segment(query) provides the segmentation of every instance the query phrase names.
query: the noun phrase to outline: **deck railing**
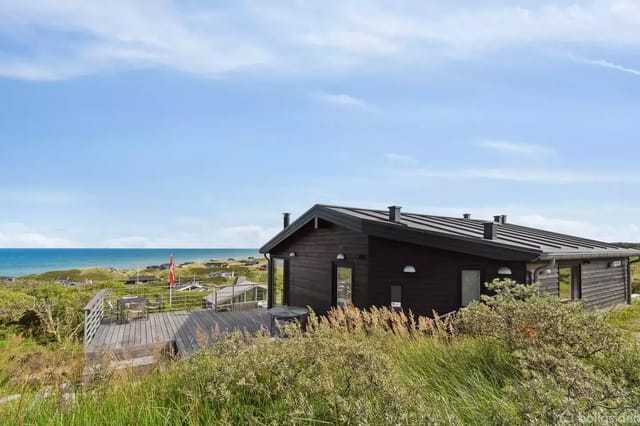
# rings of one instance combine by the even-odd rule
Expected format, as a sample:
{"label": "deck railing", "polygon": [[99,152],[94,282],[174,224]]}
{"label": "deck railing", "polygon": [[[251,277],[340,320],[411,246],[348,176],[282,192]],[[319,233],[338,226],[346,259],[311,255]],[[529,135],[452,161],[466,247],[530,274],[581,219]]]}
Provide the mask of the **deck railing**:
{"label": "deck railing", "polygon": [[84,337],[83,341],[85,346],[89,344],[95,335],[104,317],[104,306],[105,290],[100,290],[87,304],[84,309]]}
{"label": "deck railing", "polygon": [[[138,284],[129,286],[125,288],[111,288],[105,290],[104,302],[105,306],[109,303],[116,309],[118,300],[126,296],[134,296],[145,297],[151,302],[159,301],[160,312],[181,311],[187,311],[203,309],[212,307],[204,303],[204,297],[212,294],[215,300],[217,288],[225,288],[220,287],[203,291],[199,290],[181,291],[173,290],[171,296],[171,301],[170,303],[169,290],[166,286],[142,285]],[[265,296],[259,295],[257,293],[251,292],[241,298],[236,297],[217,306],[216,310],[247,310],[261,306],[266,305],[266,291],[262,292]],[[111,309],[107,309],[107,316],[115,316],[115,314],[111,314]]]}

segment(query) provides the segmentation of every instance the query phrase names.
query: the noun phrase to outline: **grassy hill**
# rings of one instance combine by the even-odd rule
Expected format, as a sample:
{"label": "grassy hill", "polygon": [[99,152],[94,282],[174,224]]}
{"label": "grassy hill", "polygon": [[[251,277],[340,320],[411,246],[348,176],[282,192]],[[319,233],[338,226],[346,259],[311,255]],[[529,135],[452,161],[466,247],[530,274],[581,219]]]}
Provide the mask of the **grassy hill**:
{"label": "grassy hill", "polygon": [[128,275],[126,271],[121,271],[110,268],[98,267],[88,268],[53,271],[28,275],[18,278],[18,280],[26,280],[51,282],[63,278],[67,278],[71,281],[82,282],[88,279],[95,281],[124,281]]}
{"label": "grassy hill", "polygon": [[[118,270],[113,268],[95,267],[88,268],[52,271],[24,276],[15,280],[19,282],[52,282],[62,278],[67,278],[74,282],[84,282],[91,279],[94,283],[123,282],[128,278],[137,274],[144,275],[152,275],[157,277],[159,282],[169,282],[169,271],[160,269]],[[246,276],[249,280],[260,283],[267,283],[267,271],[260,270],[261,265],[266,265],[266,259],[256,259],[258,265],[245,266],[242,259],[232,261],[228,261],[229,268],[209,268],[202,262],[195,262],[189,265],[176,265],[176,279],[185,282],[194,280],[217,284],[230,283],[234,280],[208,279],[207,275],[212,272],[219,271],[234,271],[236,276]]]}
{"label": "grassy hill", "polygon": [[640,249],[640,243],[622,242],[617,242],[612,244],[619,246],[620,247],[636,249]]}

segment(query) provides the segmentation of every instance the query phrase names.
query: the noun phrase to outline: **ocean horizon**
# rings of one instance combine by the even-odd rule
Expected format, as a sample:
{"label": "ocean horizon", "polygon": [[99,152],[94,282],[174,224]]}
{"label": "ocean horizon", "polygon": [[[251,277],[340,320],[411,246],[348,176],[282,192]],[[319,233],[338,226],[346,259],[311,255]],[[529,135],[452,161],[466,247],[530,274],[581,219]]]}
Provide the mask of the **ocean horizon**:
{"label": "ocean horizon", "polygon": [[142,269],[147,266],[160,264],[169,262],[169,256],[173,253],[175,264],[194,261],[204,261],[212,259],[244,258],[252,256],[256,257],[260,256],[257,248],[234,248],[182,249],[158,248],[151,249],[139,248],[121,248],[117,249],[105,248],[0,248],[0,276],[7,277],[16,277],[38,273],[53,271],[97,267],[110,267],[120,269]]}

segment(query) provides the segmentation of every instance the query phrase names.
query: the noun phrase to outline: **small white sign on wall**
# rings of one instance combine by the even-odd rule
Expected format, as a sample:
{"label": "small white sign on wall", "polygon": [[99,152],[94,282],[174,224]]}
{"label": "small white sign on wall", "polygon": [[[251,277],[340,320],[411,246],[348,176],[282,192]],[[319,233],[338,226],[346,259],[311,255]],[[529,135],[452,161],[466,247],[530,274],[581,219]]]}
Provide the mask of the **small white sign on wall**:
{"label": "small white sign on wall", "polygon": [[401,308],[401,302],[391,302],[391,307],[394,308]]}

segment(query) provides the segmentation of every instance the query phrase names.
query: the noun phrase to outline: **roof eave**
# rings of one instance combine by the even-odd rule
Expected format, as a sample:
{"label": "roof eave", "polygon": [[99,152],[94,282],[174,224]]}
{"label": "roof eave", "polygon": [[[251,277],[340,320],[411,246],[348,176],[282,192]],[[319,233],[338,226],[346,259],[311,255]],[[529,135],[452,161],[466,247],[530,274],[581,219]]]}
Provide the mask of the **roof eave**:
{"label": "roof eave", "polygon": [[560,260],[595,259],[600,258],[624,258],[640,256],[640,250],[622,250],[618,251],[606,251],[584,252],[545,252],[540,256],[539,260],[549,260],[553,259]]}

